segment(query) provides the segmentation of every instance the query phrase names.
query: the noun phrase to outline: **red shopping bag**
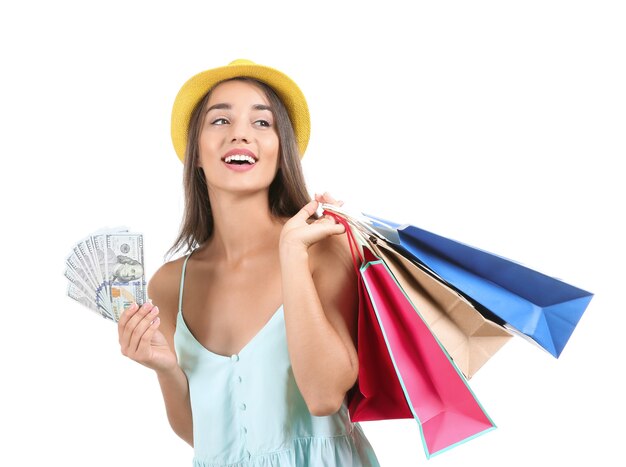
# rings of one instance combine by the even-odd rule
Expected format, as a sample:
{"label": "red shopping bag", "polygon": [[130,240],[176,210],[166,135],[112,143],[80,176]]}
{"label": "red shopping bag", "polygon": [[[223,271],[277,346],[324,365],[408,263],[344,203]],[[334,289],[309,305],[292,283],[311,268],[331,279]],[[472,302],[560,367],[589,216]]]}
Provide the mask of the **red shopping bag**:
{"label": "red shopping bag", "polygon": [[358,337],[359,373],[357,382],[348,395],[348,408],[352,421],[368,421],[388,419],[414,418],[418,423],[425,451],[428,458],[496,427],[478,402],[461,373],[452,361],[383,261],[377,257],[364,245],[362,259],[352,231],[347,221],[332,213],[324,212],[333,216],[345,226],[355,265],[358,269],[359,291]]}

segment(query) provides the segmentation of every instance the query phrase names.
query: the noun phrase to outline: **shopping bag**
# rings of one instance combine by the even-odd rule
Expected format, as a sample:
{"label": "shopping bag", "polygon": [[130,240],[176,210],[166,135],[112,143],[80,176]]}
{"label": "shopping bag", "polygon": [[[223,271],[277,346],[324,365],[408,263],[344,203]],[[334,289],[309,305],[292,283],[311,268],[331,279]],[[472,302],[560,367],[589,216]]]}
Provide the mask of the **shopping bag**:
{"label": "shopping bag", "polygon": [[530,339],[555,357],[559,357],[590,302],[593,297],[592,293],[534,270],[514,261],[433,233],[412,225],[399,225],[371,216],[384,224],[396,226],[399,245],[457,290],[501,319],[514,331]]}
{"label": "shopping bag", "polygon": [[486,318],[464,297],[446,284],[438,280],[417,264],[412,262],[393,248],[384,240],[378,239],[371,247],[376,256],[383,260],[433,333],[443,346],[459,369],[467,379],[471,379],[479,369],[507,343],[513,336],[505,327]]}
{"label": "shopping bag", "polygon": [[336,216],[337,220],[344,224],[355,264],[358,269],[359,291],[359,305],[357,350],[359,355],[359,375],[355,387],[348,394],[348,407],[352,422],[413,417],[418,423],[425,452],[428,458],[495,428],[494,424],[475,397],[461,373],[432,333],[383,261],[377,257],[364,245],[362,257],[358,250],[355,235],[346,220]]}
{"label": "shopping bag", "polygon": [[375,255],[385,263],[410,300],[420,313],[432,332],[442,345],[465,377],[469,379],[506,343],[514,336],[505,329],[501,320],[493,321],[487,318],[476,309],[474,305],[461,294],[433,275],[432,271],[419,263],[413,261],[413,256],[397,245],[392,246],[391,242],[378,232],[368,228],[372,220],[331,205],[325,205],[327,210],[339,215],[349,223],[353,229],[357,229]]}

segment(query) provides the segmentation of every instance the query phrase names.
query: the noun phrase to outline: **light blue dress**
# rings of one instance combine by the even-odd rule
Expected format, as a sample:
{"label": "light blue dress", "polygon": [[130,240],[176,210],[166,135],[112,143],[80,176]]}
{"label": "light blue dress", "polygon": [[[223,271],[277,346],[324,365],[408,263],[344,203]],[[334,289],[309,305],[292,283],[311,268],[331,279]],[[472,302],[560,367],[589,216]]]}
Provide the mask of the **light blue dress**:
{"label": "light blue dress", "polygon": [[180,364],[188,379],[192,409],[194,448],[193,467],[378,467],[379,463],[371,446],[358,423],[351,423],[345,399],[338,413],[320,417],[311,415],[296,384],[288,354],[283,308],[282,304],[268,322],[238,354],[230,356],[219,355],[210,351],[196,340],[186,325],[182,311],[182,298],[186,266],[190,255],[184,261],[181,278],[178,316],[175,334],[175,346]]}

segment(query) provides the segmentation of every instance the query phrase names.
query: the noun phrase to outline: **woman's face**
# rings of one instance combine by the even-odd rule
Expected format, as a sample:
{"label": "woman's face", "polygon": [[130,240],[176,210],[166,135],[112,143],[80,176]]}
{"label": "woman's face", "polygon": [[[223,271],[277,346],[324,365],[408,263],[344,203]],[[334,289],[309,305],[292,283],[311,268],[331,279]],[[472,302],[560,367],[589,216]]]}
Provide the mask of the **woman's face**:
{"label": "woman's face", "polygon": [[268,189],[277,172],[279,159],[279,139],[269,102],[262,90],[253,84],[241,81],[227,81],[215,87],[206,106],[204,120],[199,139],[199,158],[198,165],[203,168],[209,190],[222,190],[242,192],[251,192]]}

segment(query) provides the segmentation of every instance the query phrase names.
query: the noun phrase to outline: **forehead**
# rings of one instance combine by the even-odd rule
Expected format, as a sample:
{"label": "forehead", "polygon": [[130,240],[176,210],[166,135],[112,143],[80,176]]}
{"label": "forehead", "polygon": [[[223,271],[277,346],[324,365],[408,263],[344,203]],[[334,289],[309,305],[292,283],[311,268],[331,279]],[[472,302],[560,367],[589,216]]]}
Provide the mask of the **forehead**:
{"label": "forehead", "polygon": [[221,83],[214,87],[207,103],[210,106],[220,103],[230,104],[233,106],[241,106],[248,107],[259,104],[270,105],[270,103],[262,88],[255,84],[247,81],[234,80]]}

